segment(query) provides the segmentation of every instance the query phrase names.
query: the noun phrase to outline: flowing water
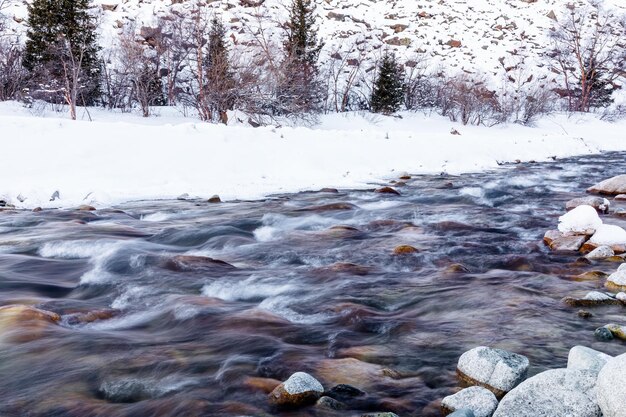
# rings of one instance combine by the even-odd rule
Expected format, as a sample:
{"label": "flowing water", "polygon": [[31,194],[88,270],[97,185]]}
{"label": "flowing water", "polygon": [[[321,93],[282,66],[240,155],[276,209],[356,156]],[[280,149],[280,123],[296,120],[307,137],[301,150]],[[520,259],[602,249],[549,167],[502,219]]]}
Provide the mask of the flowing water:
{"label": "flowing water", "polygon": [[[583,263],[574,255],[551,254],[540,241],[545,231],[554,228],[567,200],[581,195],[595,182],[626,171],[624,152],[541,163],[506,166],[492,172],[462,175],[415,176],[400,187],[401,196],[364,191],[315,192],[273,196],[264,201],[211,204],[195,201],[145,201],[93,212],[73,210],[0,211],[0,305],[27,304],[61,315],[60,322],[0,319],[0,416],[326,416],[357,416],[368,411],[393,411],[402,416],[438,416],[437,401],[459,386],[454,371],[459,355],[480,344],[514,351],[530,357],[532,375],[548,368],[565,366],[569,348],[580,343],[615,355],[624,351],[623,342],[596,342],[593,329],[611,322],[624,323],[622,306],[595,307],[592,318],[579,318],[578,309],[566,306],[561,298],[602,288],[603,279],[581,280],[573,277],[590,270],[614,271],[618,264],[611,262]],[[335,412],[314,407],[289,412],[271,409],[266,398],[273,379],[283,380],[296,371],[310,372],[329,389],[342,382],[359,388],[367,394],[343,400],[349,409]],[[418,252],[395,256],[395,246],[412,244]],[[617,216],[607,221],[626,226]]]}

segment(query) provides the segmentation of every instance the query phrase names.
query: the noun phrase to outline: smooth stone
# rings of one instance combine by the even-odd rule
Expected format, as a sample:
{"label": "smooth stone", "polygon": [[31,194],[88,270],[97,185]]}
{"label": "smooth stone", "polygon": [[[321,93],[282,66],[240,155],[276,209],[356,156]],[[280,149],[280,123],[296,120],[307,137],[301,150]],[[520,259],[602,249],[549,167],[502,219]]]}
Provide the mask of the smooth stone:
{"label": "smooth stone", "polygon": [[626,200],[626,194],[619,194],[614,197],[615,200]]}
{"label": "smooth stone", "polygon": [[235,269],[237,268],[224,261],[203,256],[189,255],[177,255],[164,261],[164,267],[170,270],[180,272],[192,271],[194,270],[212,268]]}
{"label": "smooth stone", "polygon": [[383,194],[387,194],[400,195],[400,192],[391,187],[385,186],[387,187],[382,187],[375,190],[376,193]]}
{"label": "smooth stone", "polygon": [[601,411],[595,401],[594,389],[596,378],[596,373],[584,370],[562,369],[556,369],[543,372],[523,382],[506,395],[500,403],[493,417],[550,417],[554,416],[581,417],[602,417]]}
{"label": "smooth stone", "polygon": [[621,340],[626,340],[626,326],[623,326],[611,323],[604,326],[606,328],[612,333],[613,337],[617,338]]}
{"label": "smooth stone", "polygon": [[453,263],[445,268],[444,272],[448,274],[466,273],[470,273],[471,271],[465,266],[461,264],[457,263]]}
{"label": "smooth stone", "polygon": [[323,396],[317,401],[316,406],[316,407],[333,410],[342,410],[347,408],[346,405],[338,401],[333,398],[327,396]]}
{"label": "smooth stone", "polygon": [[494,394],[488,389],[478,386],[474,386],[462,390],[457,393],[443,399],[441,405],[444,414],[452,413],[458,410],[468,409],[472,411],[475,417],[491,417],[495,411],[498,405],[498,401]]}
{"label": "smooth stone", "polygon": [[457,367],[457,373],[461,379],[473,385],[480,385],[492,391],[497,397],[501,397],[522,382],[526,377],[529,366],[529,360],[524,356],[499,349],[481,346],[464,353],[459,359]]}
{"label": "smooth stone", "polygon": [[60,322],[61,318],[58,314],[26,305],[7,305],[0,307],[0,342],[8,341],[20,343],[35,340],[42,336],[47,328],[52,325],[56,325]]}
{"label": "smooth stone", "polygon": [[581,235],[565,234],[555,230],[550,230],[545,233],[543,240],[546,245],[553,251],[558,252],[574,252],[579,250],[587,240],[586,235]]}
{"label": "smooth stone", "polygon": [[79,211],[95,211],[96,209],[95,207],[88,205],[81,205],[76,209]]}
{"label": "smooth stone", "polygon": [[605,327],[599,327],[601,328],[597,328],[594,332],[594,335],[597,340],[604,341],[609,341],[614,339],[613,333],[607,328]]}
{"label": "smooth stone", "polygon": [[576,346],[569,350],[567,369],[587,370],[592,372],[599,373],[606,363],[613,358],[613,357],[602,352],[583,346]]}
{"label": "smooth stone", "polygon": [[217,204],[215,203],[220,203],[222,202],[221,198],[217,195],[215,195],[211,197],[207,200],[208,203]]}
{"label": "smooth stone", "polygon": [[626,194],[626,174],[622,174],[605,180],[587,189],[588,192],[593,193],[603,194],[610,195],[615,195]]}
{"label": "smooth stone", "polygon": [[306,208],[298,209],[297,211],[323,212],[336,211],[342,211],[355,210],[359,208],[355,205],[350,203],[343,203],[332,203],[323,205],[307,207]]}
{"label": "smooth stone", "polygon": [[596,396],[597,402],[604,416],[605,417],[622,417],[626,416],[626,397],[625,393],[626,387],[626,354],[622,354],[612,359],[603,367],[598,376],[596,384]]}
{"label": "smooth stone", "polygon": [[589,253],[585,256],[588,259],[602,259],[609,258],[615,255],[615,253],[613,249],[609,246],[603,245],[605,246],[600,246],[595,249]]}
{"label": "smooth stone", "polygon": [[314,403],[323,395],[324,389],[320,382],[310,375],[303,372],[296,372],[287,380],[274,389],[269,395],[269,400],[272,405],[283,407],[299,407]]}
{"label": "smooth stone", "polygon": [[566,210],[570,211],[581,205],[587,205],[591,206],[601,213],[605,214],[609,212],[610,202],[606,198],[600,197],[588,196],[586,197],[576,198],[571,200],[566,203]]}

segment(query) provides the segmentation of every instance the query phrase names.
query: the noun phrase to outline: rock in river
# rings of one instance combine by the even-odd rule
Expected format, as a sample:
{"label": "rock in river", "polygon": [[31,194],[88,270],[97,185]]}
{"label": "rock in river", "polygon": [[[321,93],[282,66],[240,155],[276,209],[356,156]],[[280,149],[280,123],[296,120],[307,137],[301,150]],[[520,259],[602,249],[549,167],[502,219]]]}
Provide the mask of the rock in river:
{"label": "rock in river", "polygon": [[320,382],[310,375],[303,372],[295,372],[288,380],[281,384],[272,391],[269,396],[270,403],[276,406],[283,407],[298,407],[314,403],[323,395],[324,389]]}
{"label": "rock in river", "polygon": [[549,230],[544,236],[543,240],[550,248],[552,250],[556,252],[574,252],[580,249],[587,239],[585,235],[566,234],[555,230]]}
{"label": "rock in river", "polygon": [[603,224],[595,208],[588,205],[582,205],[577,207],[560,217],[559,220],[558,230],[562,233],[567,234],[569,233],[574,234],[591,235]]}
{"label": "rock in river", "polygon": [[587,189],[588,192],[609,195],[617,195],[626,193],[626,174],[622,174],[608,179],[601,182]]}
{"label": "rock in river", "polygon": [[584,346],[576,346],[571,349],[570,350],[568,358],[567,369],[589,370],[598,374],[604,366],[612,357],[606,354]]}
{"label": "rock in river", "polygon": [[610,360],[602,369],[598,375],[596,389],[597,401],[604,417],[626,417],[626,397],[625,393],[626,381],[626,354],[623,354]]}
{"label": "rock in river", "polygon": [[585,256],[588,259],[604,259],[609,258],[615,255],[615,253],[613,249],[609,246],[603,245],[605,246],[600,246],[595,249],[589,253]]}
{"label": "rock in river", "polygon": [[475,417],[491,417],[495,411],[498,405],[498,401],[494,394],[486,388],[474,386],[464,389],[453,395],[446,397],[442,400],[442,411],[446,414],[452,413],[458,410],[468,409],[471,410]]}
{"label": "rock in river", "polygon": [[626,291],[626,263],[620,265],[616,272],[612,273],[607,279],[605,286],[611,290],[618,291]]}
{"label": "rock in river", "polygon": [[558,416],[577,417],[601,417],[602,413],[596,401],[594,388],[596,380],[596,373],[591,371],[570,369],[555,369],[540,373],[522,383],[506,395],[502,400],[493,417],[554,417]]}
{"label": "rock in river", "polygon": [[588,197],[576,198],[571,200],[566,203],[566,210],[570,211],[581,205],[587,205],[591,206],[601,213],[605,214],[609,212],[610,202],[606,198],[600,197],[586,196]]}
{"label": "rock in river", "polygon": [[501,397],[515,387],[525,379],[529,365],[528,359],[524,356],[509,352],[504,350],[481,346],[466,352],[460,357],[457,367],[457,373],[461,379],[473,385],[480,385],[492,391],[497,397]]}

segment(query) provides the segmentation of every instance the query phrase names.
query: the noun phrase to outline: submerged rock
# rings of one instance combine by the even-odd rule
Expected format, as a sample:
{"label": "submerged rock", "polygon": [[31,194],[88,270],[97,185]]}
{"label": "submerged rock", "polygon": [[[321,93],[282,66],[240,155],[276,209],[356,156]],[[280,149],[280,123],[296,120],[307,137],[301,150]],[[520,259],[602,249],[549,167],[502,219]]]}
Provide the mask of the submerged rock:
{"label": "submerged rock", "polygon": [[570,211],[581,205],[588,205],[594,208],[599,212],[605,214],[609,212],[610,202],[606,198],[598,197],[588,196],[586,197],[576,198],[571,200],[566,203],[566,210]]}
{"label": "submerged rock", "polygon": [[601,370],[608,361],[612,359],[612,356],[606,354],[584,346],[576,346],[571,349],[570,350],[568,358],[567,369],[574,369],[591,371],[597,373]]}
{"label": "submerged rock", "polygon": [[320,382],[310,375],[303,372],[296,372],[287,380],[274,389],[269,395],[269,400],[272,405],[283,407],[299,407],[314,403],[323,395],[324,389]]}
{"label": "submerged rock", "polygon": [[441,404],[442,410],[444,414],[452,413],[458,410],[468,409],[472,411],[475,417],[491,417],[495,411],[498,405],[498,401],[494,394],[489,390],[485,388],[476,386],[464,389],[453,395],[444,398]]}
{"label": "submerged rock", "polygon": [[626,194],[626,174],[622,174],[605,180],[587,189],[588,192],[609,195],[613,195]]}
{"label": "submerged rock", "polygon": [[185,255],[178,255],[164,261],[164,267],[173,271],[182,272],[210,268],[236,269],[234,266],[224,261],[203,256]]}
{"label": "submerged rock", "polygon": [[324,409],[335,410],[342,410],[347,408],[346,405],[338,401],[333,398],[327,396],[323,396],[317,401],[316,406],[316,407]]}
{"label": "submerged rock", "polygon": [[401,195],[399,194],[401,193],[391,187],[385,186],[387,187],[382,187],[375,190],[376,193],[385,194]]}
{"label": "submerged rock", "polygon": [[610,331],[613,336],[614,337],[622,340],[626,340],[626,326],[623,326],[615,324],[608,324],[604,326],[604,327]]}
{"label": "submerged rock", "polygon": [[419,251],[418,249],[412,246],[408,245],[402,245],[395,247],[393,253],[396,255],[401,255],[418,253]]}
{"label": "submerged rock", "polygon": [[0,307],[0,341],[23,342],[34,340],[42,336],[43,333],[49,326],[58,324],[61,318],[58,314],[48,311],[25,305],[9,305]]}
{"label": "submerged rock", "polygon": [[471,271],[467,267],[462,264],[458,263],[453,263],[445,268],[444,272],[448,274],[466,273],[470,273]]}
{"label": "submerged rock", "polygon": [[605,417],[626,417],[626,395],[624,394],[626,385],[626,353],[612,359],[603,367],[598,376],[596,386],[596,396],[598,404],[604,416]]}
{"label": "submerged rock", "polygon": [[509,352],[504,350],[481,346],[466,352],[460,357],[457,367],[457,373],[461,379],[470,384],[483,386],[493,392],[497,397],[501,397],[511,390],[525,379],[529,365],[528,359],[524,356]]}
{"label": "submerged rock", "polygon": [[543,372],[523,382],[504,397],[495,412],[493,417],[538,417],[542,416],[595,417],[602,417],[599,406],[595,403],[594,389],[596,378],[596,373],[587,370],[567,369],[556,369]]}
{"label": "submerged rock", "polygon": [[300,211],[320,212],[337,211],[342,211],[355,210],[359,208],[355,205],[350,203],[341,202],[339,203],[332,203],[323,205],[307,207],[297,210]]}
{"label": "submerged rock", "polygon": [[597,340],[602,341],[609,341],[614,339],[614,337],[612,333],[608,328],[604,327],[599,327],[601,328],[597,328],[594,332],[594,336]]}

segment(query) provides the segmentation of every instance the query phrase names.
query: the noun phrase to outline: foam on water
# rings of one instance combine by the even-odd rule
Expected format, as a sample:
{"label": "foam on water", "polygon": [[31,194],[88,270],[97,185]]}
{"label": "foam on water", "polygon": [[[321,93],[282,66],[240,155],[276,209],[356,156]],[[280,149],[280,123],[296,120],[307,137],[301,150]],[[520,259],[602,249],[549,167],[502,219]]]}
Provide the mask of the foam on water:
{"label": "foam on water", "polygon": [[234,281],[231,279],[218,280],[206,285],[202,289],[202,294],[208,297],[221,299],[227,301],[246,301],[261,300],[278,294],[282,294],[297,289],[294,285],[282,282],[280,283],[260,279],[254,275],[249,278],[241,281]]}
{"label": "foam on water", "polygon": [[316,313],[306,314],[298,312],[292,309],[290,306],[303,300],[287,296],[276,296],[267,298],[260,303],[259,308],[269,311],[293,323],[304,324],[314,324],[323,323],[331,319],[333,316],[328,313]]}
{"label": "foam on water", "polygon": [[108,240],[74,240],[68,241],[56,241],[44,243],[40,248],[38,252],[40,256],[47,258],[78,259],[97,257],[99,255],[110,250],[112,248],[119,246],[119,242]]}
{"label": "foam on water", "polygon": [[153,213],[144,215],[141,216],[140,220],[150,222],[160,222],[168,220],[174,217],[172,213],[162,212],[157,212]]}

